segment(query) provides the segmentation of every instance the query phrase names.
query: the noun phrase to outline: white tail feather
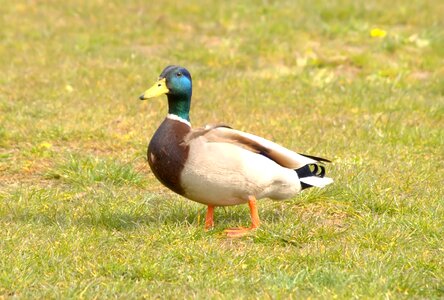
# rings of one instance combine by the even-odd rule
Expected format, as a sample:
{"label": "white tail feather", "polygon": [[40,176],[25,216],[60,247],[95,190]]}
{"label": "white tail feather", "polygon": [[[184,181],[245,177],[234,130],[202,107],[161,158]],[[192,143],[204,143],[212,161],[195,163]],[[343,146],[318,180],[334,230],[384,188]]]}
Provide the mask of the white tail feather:
{"label": "white tail feather", "polygon": [[323,187],[332,183],[333,183],[333,179],[327,177],[323,177],[311,176],[310,177],[306,177],[300,178],[300,181],[308,185],[322,188]]}

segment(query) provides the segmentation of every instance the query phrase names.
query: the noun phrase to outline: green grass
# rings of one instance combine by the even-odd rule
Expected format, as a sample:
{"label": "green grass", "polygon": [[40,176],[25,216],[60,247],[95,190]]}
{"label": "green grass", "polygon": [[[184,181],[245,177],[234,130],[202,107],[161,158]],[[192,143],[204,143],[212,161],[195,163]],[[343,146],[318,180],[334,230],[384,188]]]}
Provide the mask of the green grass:
{"label": "green grass", "polygon": [[[442,1],[252,1],[233,3],[197,0],[193,1],[42,1],[3,1],[0,7],[0,268],[0,298],[184,298],[283,298],[436,299],[444,297],[444,64],[444,6]],[[167,64],[181,64],[191,71],[194,83],[192,117],[194,126],[220,122],[274,140],[292,149],[335,160],[327,169],[336,182],[324,190],[307,190],[299,196],[283,202],[259,201],[262,227],[251,236],[239,239],[225,238],[223,228],[249,224],[247,206],[216,209],[216,228],[210,232],[203,231],[205,207],[180,197],[165,189],[153,176],[145,160],[146,145],[167,112],[165,98],[142,103],[137,99]],[[370,37],[373,28],[385,30],[386,37]]]}

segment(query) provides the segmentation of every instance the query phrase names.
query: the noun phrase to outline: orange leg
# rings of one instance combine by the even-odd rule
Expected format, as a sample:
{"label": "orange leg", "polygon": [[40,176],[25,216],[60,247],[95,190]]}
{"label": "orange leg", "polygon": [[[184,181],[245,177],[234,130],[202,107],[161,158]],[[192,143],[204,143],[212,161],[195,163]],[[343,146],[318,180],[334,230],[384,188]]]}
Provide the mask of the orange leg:
{"label": "orange leg", "polygon": [[259,227],[260,223],[256,201],[256,199],[254,196],[250,196],[248,205],[249,203],[250,212],[252,223],[250,229],[255,229]]}
{"label": "orange leg", "polygon": [[214,225],[214,206],[212,205],[208,205],[208,208],[205,220],[205,230],[207,230],[211,229]]}
{"label": "orange leg", "polygon": [[244,236],[253,230],[259,227],[260,223],[256,202],[256,198],[253,196],[249,196],[249,202],[248,202],[250,210],[251,219],[252,225],[248,228],[240,227],[238,228],[226,229],[225,232],[229,237],[240,237]]}

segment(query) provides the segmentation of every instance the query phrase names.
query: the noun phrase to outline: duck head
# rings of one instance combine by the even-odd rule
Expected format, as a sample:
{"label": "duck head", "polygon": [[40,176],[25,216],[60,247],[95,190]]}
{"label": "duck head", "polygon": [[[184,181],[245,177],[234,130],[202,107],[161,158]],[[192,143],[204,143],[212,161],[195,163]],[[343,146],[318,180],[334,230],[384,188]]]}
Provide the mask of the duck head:
{"label": "duck head", "polygon": [[192,92],[192,81],[191,76],[188,70],[179,66],[172,65],[165,68],[159,76],[159,80],[139,97],[140,100],[144,100],[166,94],[168,99],[169,114],[173,114],[189,121],[189,115]]}

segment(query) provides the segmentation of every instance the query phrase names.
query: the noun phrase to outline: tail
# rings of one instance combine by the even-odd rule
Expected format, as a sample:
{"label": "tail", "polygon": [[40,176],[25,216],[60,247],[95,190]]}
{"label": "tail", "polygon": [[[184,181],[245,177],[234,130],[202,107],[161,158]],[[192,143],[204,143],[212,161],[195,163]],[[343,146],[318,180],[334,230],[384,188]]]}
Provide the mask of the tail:
{"label": "tail", "polygon": [[301,183],[302,189],[313,187],[319,187],[321,188],[329,184],[333,183],[332,178],[324,177],[325,173],[325,167],[321,165],[315,164],[309,164],[295,170],[299,178]]}

